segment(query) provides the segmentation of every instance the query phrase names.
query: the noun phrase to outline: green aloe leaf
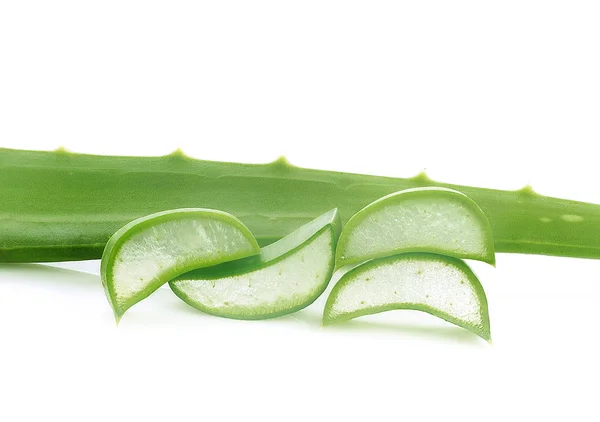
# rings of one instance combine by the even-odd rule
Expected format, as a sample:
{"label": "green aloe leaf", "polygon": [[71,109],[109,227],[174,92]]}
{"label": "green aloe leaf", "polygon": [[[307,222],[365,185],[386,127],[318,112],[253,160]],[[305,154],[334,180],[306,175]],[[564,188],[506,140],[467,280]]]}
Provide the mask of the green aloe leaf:
{"label": "green aloe leaf", "polygon": [[600,205],[579,202],[537,195],[529,186],[517,191],[505,191],[454,185],[431,180],[423,175],[406,179],[313,170],[292,166],[283,159],[264,165],[215,162],[191,159],[178,152],[162,157],[116,157],[68,153],[63,149],[55,151],[25,151],[0,148],[0,262],[32,262],[95,259],[100,257],[108,239],[122,226],[135,219],[158,211],[186,207],[199,207],[224,210],[240,218],[249,228],[262,246],[279,239],[328,210],[337,207],[343,222],[375,199],[403,189],[427,186],[440,186],[455,189],[469,196],[482,208],[492,225],[496,252],[526,253],[591,258],[600,258]]}

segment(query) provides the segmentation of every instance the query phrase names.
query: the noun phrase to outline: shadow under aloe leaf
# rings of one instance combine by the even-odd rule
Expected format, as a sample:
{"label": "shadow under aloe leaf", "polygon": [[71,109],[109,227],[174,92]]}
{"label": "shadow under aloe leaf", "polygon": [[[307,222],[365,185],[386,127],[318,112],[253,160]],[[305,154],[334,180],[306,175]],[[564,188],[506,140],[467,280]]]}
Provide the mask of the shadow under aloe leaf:
{"label": "shadow under aloe leaf", "polygon": [[[0,283],[10,280],[10,282],[19,283],[52,285],[66,288],[71,291],[74,289],[103,293],[100,276],[80,271],[50,266],[42,264],[0,263]],[[446,326],[436,326],[414,325],[391,322],[373,321],[356,319],[337,324],[333,324],[324,328],[326,330],[371,333],[377,332],[391,334],[403,333],[413,335],[433,337],[470,344],[481,343],[478,337],[461,328],[450,325]],[[321,327],[321,307],[317,305],[314,309],[310,307],[288,315],[273,319],[259,320],[263,323],[268,322],[287,323],[291,322],[298,323],[317,329]],[[170,297],[173,293],[164,289],[159,289],[158,295],[164,306],[169,306],[180,312],[206,318],[218,318],[202,312],[179,300],[174,300]]]}
{"label": "shadow under aloe leaf", "polygon": [[178,312],[182,312],[188,315],[192,315],[204,317],[211,317],[212,315],[207,314],[191,306],[179,299],[169,288],[169,292],[176,300],[169,302],[169,306]]}
{"label": "shadow under aloe leaf", "polygon": [[169,305],[179,312],[183,312],[188,315],[193,315],[210,318],[219,318],[233,321],[237,321],[256,324],[260,323],[263,324],[270,324],[293,323],[305,326],[320,327],[320,317],[310,318],[298,317],[306,312],[305,309],[286,315],[279,316],[274,318],[258,319],[254,320],[250,319],[246,320],[242,319],[228,318],[218,316],[205,313],[191,306],[180,300],[176,301],[178,302]]}
{"label": "shadow under aloe leaf", "polygon": [[36,283],[42,283],[45,285],[63,286],[72,289],[81,289],[98,291],[103,292],[100,276],[80,271],[50,266],[42,264],[6,263],[0,265],[0,282],[8,280],[12,282],[25,283],[29,284]]}
{"label": "shadow under aloe leaf", "polygon": [[[431,326],[419,324],[413,325],[404,323],[362,320],[356,319],[337,324],[334,324],[324,327],[323,330],[354,332],[356,333],[361,332],[365,334],[372,333],[381,333],[390,335],[402,333],[422,337],[430,337],[442,339],[448,341],[454,341],[466,344],[485,344],[482,340],[475,335],[462,328],[451,325],[443,326]],[[316,329],[321,329],[321,313],[309,308],[294,313],[277,318],[253,321],[246,321],[252,323],[298,323]],[[182,302],[173,303],[173,308],[190,315],[212,318],[219,318],[216,316],[206,314]]]}
{"label": "shadow under aloe leaf", "polygon": [[441,326],[414,325],[394,322],[371,321],[356,319],[326,326],[324,329],[329,330],[335,330],[353,332],[376,332],[392,334],[402,333],[411,335],[427,337],[432,337],[469,344],[485,344],[484,340],[462,328],[453,325]]}

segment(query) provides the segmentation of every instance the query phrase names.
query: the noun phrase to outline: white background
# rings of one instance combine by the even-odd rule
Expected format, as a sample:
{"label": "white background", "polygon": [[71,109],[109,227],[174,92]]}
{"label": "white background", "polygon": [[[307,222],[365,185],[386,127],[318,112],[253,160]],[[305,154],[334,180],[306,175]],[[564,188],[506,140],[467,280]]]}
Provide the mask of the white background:
{"label": "white background", "polygon": [[[597,145],[600,139],[600,12],[596,2],[472,1],[221,1],[215,2],[143,1],[57,2],[0,1],[0,146],[29,149],[53,149],[61,145],[77,152],[155,156],[180,148],[198,158],[264,163],[284,154],[294,165],[395,176],[412,176],[425,168],[435,180],[514,190],[528,183],[544,194],[600,203]],[[600,315],[600,261],[500,254],[496,269],[473,264],[489,296],[493,346],[430,316],[401,311],[368,318],[337,328],[320,329],[321,301],[294,316],[263,322],[226,321],[194,312],[164,288],[131,310],[116,329],[97,275],[38,265],[0,265],[0,420],[216,420],[545,420],[598,420],[597,399]],[[97,262],[79,266],[94,273]]]}

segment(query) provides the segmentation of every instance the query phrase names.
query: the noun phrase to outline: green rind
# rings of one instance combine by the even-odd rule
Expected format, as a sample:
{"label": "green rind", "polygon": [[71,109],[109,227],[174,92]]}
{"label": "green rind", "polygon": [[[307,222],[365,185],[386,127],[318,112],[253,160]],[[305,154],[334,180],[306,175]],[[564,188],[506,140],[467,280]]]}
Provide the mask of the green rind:
{"label": "green rind", "polygon": [[[194,208],[186,208],[160,212],[137,219],[127,224],[117,231],[109,240],[104,250],[101,262],[101,274],[102,284],[110,304],[113,309],[117,323],[126,311],[134,305],[147,297],[168,281],[177,276],[200,266],[216,265],[225,261],[221,259],[210,261],[192,261],[183,267],[166,269],[153,283],[149,283],[147,287],[132,297],[130,301],[124,306],[120,306],[116,299],[112,270],[115,256],[128,239],[134,234],[154,225],[177,219],[195,217],[206,219],[220,220],[237,228],[253,247],[256,254],[260,253],[260,248],[254,237],[247,227],[237,218],[225,212],[217,210]],[[241,259],[250,255],[243,253],[228,256],[227,260]]]}
{"label": "green rind", "polygon": [[405,179],[305,169],[291,166],[284,159],[262,165],[215,162],[191,159],[179,152],[164,157],[126,157],[77,154],[60,151],[49,152],[0,149],[0,262],[35,262],[92,259],[100,258],[106,241],[122,226],[139,217],[163,210],[192,207],[222,209],[240,218],[249,228],[263,246],[281,238],[329,209],[338,207],[343,222],[371,202],[383,196],[403,189],[426,186],[443,186],[463,192],[477,203],[488,218],[493,229],[496,252],[527,253],[600,259],[600,205],[547,197],[536,194],[530,187],[515,191],[505,191],[447,184],[433,181],[422,175]]}
{"label": "green rind", "polygon": [[[336,252],[336,269],[349,265],[354,265],[367,260],[405,253],[416,252],[430,252],[462,259],[468,259],[479,260],[495,266],[494,240],[491,226],[486,216],[478,205],[466,195],[456,190],[440,187],[424,187],[403,190],[382,197],[368,205],[352,216],[342,230]],[[433,199],[448,198],[460,202],[476,216],[483,230],[486,248],[488,253],[485,255],[462,253],[447,249],[428,247],[424,248],[412,247],[400,247],[381,253],[345,259],[342,258],[350,234],[371,214],[389,206],[393,206],[417,198],[429,198]]]}
{"label": "green rind", "polygon": [[[326,277],[324,282],[319,287],[312,296],[307,297],[305,301],[298,305],[287,309],[276,312],[270,312],[259,314],[249,314],[232,313],[217,311],[198,302],[190,299],[188,295],[177,287],[176,279],[168,283],[174,293],[183,301],[189,305],[207,314],[231,319],[244,320],[257,320],[270,319],[294,313],[307,307],[320,297],[327,287],[330,281],[334,271],[334,253],[337,236],[335,228],[331,225],[328,225],[306,240],[304,244],[307,245],[321,235],[324,231],[330,231],[331,235],[332,250]],[[303,244],[301,246],[282,255],[275,259],[268,262],[268,266],[276,265],[280,261],[292,254],[297,252],[303,248]],[[265,267],[255,267],[248,272],[260,270]],[[244,273],[237,271],[228,275],[237,275]]]}
{"label": "green rind", "polygon": [[[469,266],[459,259],[447,256],[428,253],[407,253],[399,255],[376,259],[360,265],[346,272],[339,280],[333,288],[325,304],[322,323],[325,326],[350,320],[359,317],[394,310],[415,310],[425,312],[465,329],[479,336],[485,340],[491,343],[491,334],[487,298],[480,282]],[[330,317],[331,309],[342,287],[352,282],[352,277],[357,276],[367,270],[380,264],[401,259],[421,259],[425,261],[434,259],[454,266],[464,273],[474,289],[480,303],[482,327],[477,326],[458,319],[447,313],[426,305],[421,304],[399,303],[380,306],[363,308],[334,317]]]}
{"label": "green rind", "polygon": [[334,245],[336,245],[342,230],[342,224],[338,209],[334,208],[302,226],[283,238],[262,248],[261,255],[261,260],[265,263],[278,258],[292,250],[299,247],[310,239],[314,238],[314,235],[324,227],[329,226],[333,231]]}

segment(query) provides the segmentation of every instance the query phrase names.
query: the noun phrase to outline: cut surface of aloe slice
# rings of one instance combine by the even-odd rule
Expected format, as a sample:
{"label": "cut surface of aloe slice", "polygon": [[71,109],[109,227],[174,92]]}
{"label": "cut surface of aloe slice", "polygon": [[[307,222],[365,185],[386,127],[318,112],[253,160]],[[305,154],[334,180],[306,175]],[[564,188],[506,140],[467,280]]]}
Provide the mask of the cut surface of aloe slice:
{"label": "cut surface of aloe slice", "polygon": [[359,263],[371,259],[409,252],[431,252],[461,258],[480,260],[491,264],[495,262],[492,230],[488,220],[477,204],[460,192],[446,188],[432,187],[410,189],[394,193],[383,197],[365,207],[350,219],[341,233],[336,254],[336,268]]}
{"label": "cut surface of aloe slice", "polygon": [[323,317],[323,326],[352,319],[358,317],[392,310],[405,309],[423,311],[471,331],[486,340],[490,342],[490,327],[486,295],[478,279],[467,265],[459,259],[440,255],[423,253],[407,253],[373,260],[360,265],[345,273],[333,288],[325,306]]}
{"label": "cut surface of aloe slice", "polygon": [[255,239],[248,229],[236,218],[229,214],[221,211],[205,209],[177,209],[154,214],[135,220],[118,230],[109,240],[103,254],[101,264],[101,277],[104,288],[118,322],[127,309],[148,296],[162,285],[178,275],[199,267],[209,266],[258,254],[260,249]]}
{"label": "cut surface of aloe slice", "polygon": [[170,287],[177,296],[190,305],[206,313],[224,317],[239,319],[262,319],[271,318],[297,311],[309,305],[316,300],[325,289],[333,273],[334,261],[334,252],[341,225],[337,210],[334,209],[303,226],[280,240],[263,248],[259,256],[222,264],[214,267],[198,269],[182,275],[169,282]]}

